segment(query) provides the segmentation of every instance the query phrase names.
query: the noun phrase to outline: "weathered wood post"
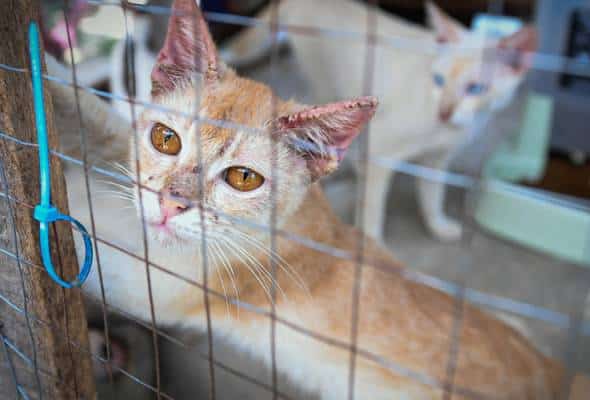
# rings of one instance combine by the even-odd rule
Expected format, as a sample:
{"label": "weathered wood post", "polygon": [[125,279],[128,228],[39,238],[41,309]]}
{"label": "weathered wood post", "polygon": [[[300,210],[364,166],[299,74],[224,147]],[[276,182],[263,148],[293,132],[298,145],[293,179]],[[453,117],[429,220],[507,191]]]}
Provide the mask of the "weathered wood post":
{"label": "weathered wood post", "polygon": [[[43,399],[95,399],[95,391],[91,368],[86,322],[80,289],[63,289],[52,281],[43,269],[39,249],[38,224],[33,218],[30,206],[39,202],[39,169],[37,147],[26,146],[0,136],[0,315],[1,333],[4,341],[0,340],[0,399],[17,398],[15,380],[30,398],[40,398],[39,385]],[[36,143],[31,80],[30,73],[10,71],[0,65],[0,133],[28,143]],[[3,0],[0,15],[0,64],[29,70],[27,30],[30,20],[40,20],[39,2],[34,0]],[[71,227],[66,224],[60,223],[55,225],[52,254],[57,269],[67,281],[76,276],[78,269]],[[59,160],[52,156],[52,198],[55,205],[64,213],[68,212],[65,181]],[[58,139],[54,124],[51,98],[45,89],[45,100],[50,148],[57,148]]]}

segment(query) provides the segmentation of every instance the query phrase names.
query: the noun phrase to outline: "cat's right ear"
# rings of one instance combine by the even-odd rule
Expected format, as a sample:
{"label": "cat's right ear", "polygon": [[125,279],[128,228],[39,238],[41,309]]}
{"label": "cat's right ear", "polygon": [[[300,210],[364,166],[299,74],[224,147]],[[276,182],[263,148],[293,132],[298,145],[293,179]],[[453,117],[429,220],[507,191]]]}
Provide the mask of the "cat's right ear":
{"label": "cat's right ear", "polygon": [[435,31],[437,40],[439,43],[458,42],[467,30],[457,21],[450,17],[431,1],[426,1],[426,11],[429,23],[429,24]]}
{"label": "cat's right ear", "polygon": [[171,10],[166,38],[163,46],[159,53],[151,74],[152,84],[152,97],[164,92],[172,90],[179,81],[189,79],[197,74],[201,74],[206,81],[216,81],[219,77],[219,66],[217,52],[206,22],[203,17],[196,0],[174,0]]}
{"label": "cat's right ear", "polygon": [[518,31],[511,35],[502,39],[498,43],[498,48],[505,51],[501,55],[502,60],[506,65],[510,66],[513,72],[517,74],[523,74],[528,71],[532,63],[533,53],[537,50],[538,42],[537,32],[535,26],[527,25],[522,28]]}
{"label": "cat's right ear", "polygon": [[378,103],[377,99],[373,97],[360,97],[352,100],[305,108],[299,111],[278,118],[274,123],[274,127],[281,139],[286,141],[306,162],[313,182],[314,181],[334,171],[344,156],[349,146],[375,113]]}

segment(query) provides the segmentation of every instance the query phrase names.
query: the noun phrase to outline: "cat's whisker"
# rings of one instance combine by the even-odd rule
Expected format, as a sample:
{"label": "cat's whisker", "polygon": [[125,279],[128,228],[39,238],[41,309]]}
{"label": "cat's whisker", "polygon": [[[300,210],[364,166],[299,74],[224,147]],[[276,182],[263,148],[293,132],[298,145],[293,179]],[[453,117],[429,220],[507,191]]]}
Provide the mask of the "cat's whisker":
{"label": "cat's whisker", "polygon": [[271,295],[270,290],[262,279],[257,273],[257,272],[250,264],[245,257],[240,248],[230,241],[225,238],[219,238],[226,243],[228,249],[236,256],[238,260],[242,261],[243,264],[248,270],[260,285],[263,289],[270,303],[272,304],[273,300]]}
{"label": "cat's whisker", "polygon": [[275,285],[282,297],[288,302],[288,298],[286,294],[278,282],[259,260],[255,257],[246,249],[242,246],[235,244],[235,245],[253,264],[252,266],[259,270],[261,274],[267,278],[270,282],[270,283]]}
{"label": "cat's whisker", "polygon": [[[112,198],[122,200],[126,202],[130,202],[132,203],[134,199],[129,197],[123,196],[119,194],[115,193],[97,193],[96,199],[97,198]],[[129,208],[134,208],[130,206],[129,206]]]}
{"label": "cat's whisker", "polygon": [[[215,271],[220,283],[223,292],[226,309],[226,316],[225,314],[226,323],[230,318],[230,313],[229,302],[227,293],[223,279],[222,275],[219,268],[214,268]],[[209,242],[206,249],[207,253],[211,255],[211,257],[215,264],[219,264],[219,258],[216,252],[214,246],[213,248]]]}
{"label": "cat's whisker", "polygon": [[109,165],[114,169],[126,176],[131,177],[134,175],[132,171],[130,169],[119,162],[108,162],[108,166]]}
{"label": "cat's whisker", "polygon": [[[233,250],[234,253],[240,261],[249,267],[253,268],[253,271],[257,272],[261,272],[259,266],[256,264],[257,260],[252,257],[252,255],[247,252],[244,248],[240,246],[236,243],[230,240],[226,239],[222,239],[229,249]],[[261,273],[260,277],[265,284],[265,288],[269,288],[266,283],[267,276]],[[257,273],[256,276],[260,276]]]}
{"label": "cat's whisker", "polygon": [[96,195],[100,195],[96,197],[107,197],[107,196],[116,198],[128,201],[133,201],[134,199],[130,194],[112,190],[98,190],[93,192]]}
{"label": "cat's whisker", "polygon": [[132,194],[127,191],[123,191],[112,189],[100,189],[93,192],[98,193],[113,193],[122,194],[130,196]]}
{"label": "cat's whisker", "polygon": [[[235,273],[231,264],[223,252],[222,245],[224,243],[218,240],[214,240],[216,241],[212,241],[212,245],[216,247],[217,253],[222,261],[223,267],[227,272],[230,278],[231,283],[234,290],[235,298],[239,303],[239,291],[237,287],[235,277]],[[238,305],[236,308],[236,316],[239,321],[239,314],[240,308]]]}
{"label": "cat's whisker", "polygon": [[129,185],[125,185],[120,183],[109,180],[99,180],[100,183],[117,188],[125,192],[132,192],[133,188],[133,186]]}
{"label": "cat's whisker", "polygon": [[268,256],[273,258],[273,262],[276,262],[279,267],[291,278],[297,286],[305,292],[307,296],[311,298],[311,294],[308,288],[303,279],[291,265],[285,260],[275,251],[273,251],[266,246],[259,240],[246,234],[245,233],[235,229],[232,229],[232,232],[237,234],[239,238],[245,241],[254,246],[263,252]]}

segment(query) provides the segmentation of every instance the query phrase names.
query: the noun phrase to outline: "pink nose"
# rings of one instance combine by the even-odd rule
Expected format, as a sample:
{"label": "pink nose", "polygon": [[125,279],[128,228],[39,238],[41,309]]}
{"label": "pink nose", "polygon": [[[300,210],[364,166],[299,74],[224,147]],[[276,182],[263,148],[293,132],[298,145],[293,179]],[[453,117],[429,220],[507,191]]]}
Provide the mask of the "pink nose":
{"label": "pink nose", "polygon": [[171,218],[180,214],[188,210],[190,206],[185,202],[180,199],[174,199],[169,195],[163,194],[160,199],[160,208],[163,216],[167,219]]}
{"label": "pink nose", "polygon": [[440,110],[439,111],[439,119],[444,122],[448,122],[452,115],[453,111],[453,109],[451,108],[445,108]]}

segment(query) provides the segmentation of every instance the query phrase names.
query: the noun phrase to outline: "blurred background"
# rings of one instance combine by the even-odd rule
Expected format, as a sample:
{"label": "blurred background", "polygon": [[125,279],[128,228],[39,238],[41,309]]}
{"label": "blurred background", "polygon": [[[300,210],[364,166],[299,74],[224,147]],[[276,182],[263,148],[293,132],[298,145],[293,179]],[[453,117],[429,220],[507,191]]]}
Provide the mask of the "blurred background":
{"label": "blurred background", "polygon": [[[516,98],[486,124],[482,135],[453,158],[448,171],[438,178],[447,181],[445,211],[463,225],[462,236],[455,241],[440,241],[423,225],[414,188],[417,179],[433,179],[423,174],[421,157],[391,164],[398,170],[389,188],[382,241],[407,267],[436,278],[466,286],[472,293],[472,301],[510,322],[535,343],[544,353],[565,361],[590,374],[590,270],[590,128],[590,1],[580,0],[436,0],[437,6],[469,28],[477,15],[517,17],[520,22],[534,24],[538,31],[538,57]],[[126,7],[118,2],[70,0],[74,60],[69,54],[63,21],[63,1],[43,0],[46,47],[66,66],[66,74],[75,62],[82,83],[104,91],[148,99],[149,89],[135,78],[150,73],[149,57],[162,45],[170,0],[134,1]],[[163,390],[174,399],[207,398],[207,363],[194,354],[206,353],[202,340],[184,332],[171,330],[170,336],[182,339],[183,345],[164,337],[160,339]],[[309,77],[302,73],[302,61],[290,45],[289,34],[278,37],[278,57],[273,57],[263,43],[253,44],[256,57],[233,61],[241,74],[270,84],[283,98],[293,97],[314,103]],[[211,30],[222,55],[228,43],[246,29],[228,17],[237,15],[255,18],[268,4],[268,0],[202,1],[201,5],[209,17]],[[150,332],[119,316],[114,324],[122,327],[115,331],[123,354],[121,361],[126,369],[138,371],[143,381],[153,381],[153,359],[148,340],[139,340]],[[334,208],[343,219],[354,224],[358,179],[354,166],[348,164],[323,183]],[[382,0],[377,3],[383,11],[425,27],[425,2],[418,0]],[[263,399],[270,394],[220,370],[220,398]],[[101,398],[141,399],[154,397],[152,392],[124,376],[116,378],[129,383],[113,390],[105,381]],[[238,356],[220,343],[219,359],[262,380],[268,380],[268,370],[253,367],[247,356]],[[117,60],[122,78],[113,80],[113,60]],[[100,351],[102,338],[97,334],[93,342]],[[576,323],[577,333],[571,337],[570,324]],[[128,106],[112,102],[126,114]],[[97,365],[97,380],[106,379]]]}

